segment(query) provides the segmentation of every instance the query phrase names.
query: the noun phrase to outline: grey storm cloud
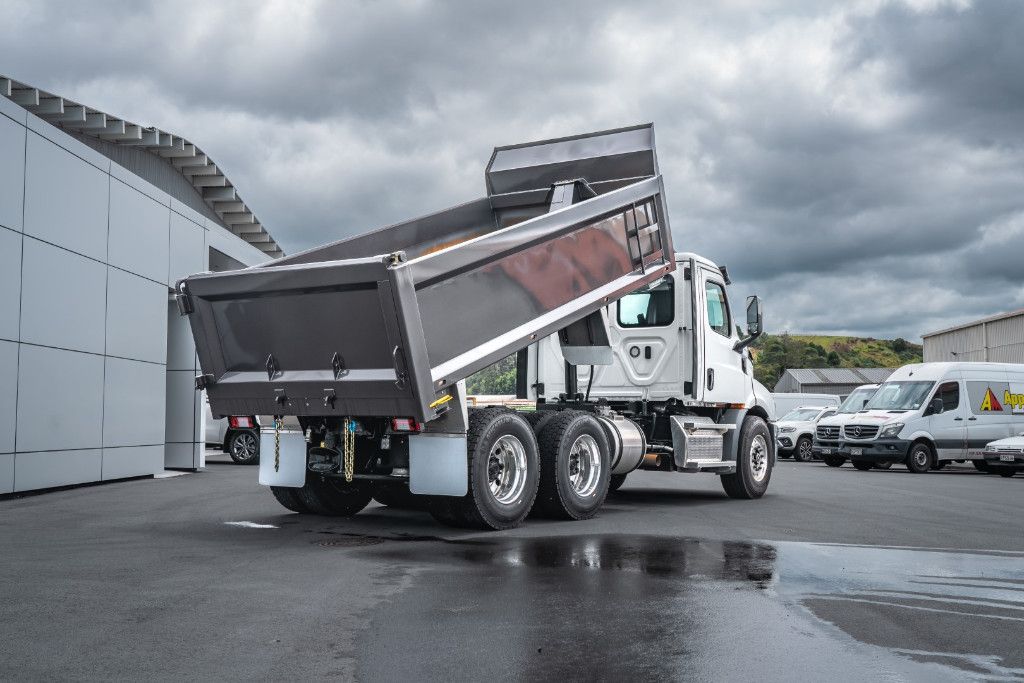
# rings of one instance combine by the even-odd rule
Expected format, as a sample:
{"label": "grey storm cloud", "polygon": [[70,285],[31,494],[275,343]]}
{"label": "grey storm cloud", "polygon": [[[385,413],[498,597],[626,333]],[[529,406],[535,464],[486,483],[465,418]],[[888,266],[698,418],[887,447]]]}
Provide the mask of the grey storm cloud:
{"label": "grey storm cloud", "polygon": [[49,2],[8,0],[0,5],[0,72],[139,122],[178,132],[199,144],[223,167],[277,240],[290,253],[482,195],[484,167],[492,146],[654,120],[678,249],[702,253],[730,267],[736,296],[756,292],[766,299],[770,330],[916,338],[930,329],[1024,305],[1024,40],[1024,4],[1012,0],[975,2],[617,2],[553,3],[427,2]]}

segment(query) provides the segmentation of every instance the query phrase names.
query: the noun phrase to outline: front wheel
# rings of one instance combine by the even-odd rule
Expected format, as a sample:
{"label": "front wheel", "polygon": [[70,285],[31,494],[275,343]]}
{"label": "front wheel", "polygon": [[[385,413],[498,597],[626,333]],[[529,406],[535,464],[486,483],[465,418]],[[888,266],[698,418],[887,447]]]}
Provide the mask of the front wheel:
{"label": "front wheel", "polygon": [[861,471],[869,471],[873,469],[874,465],[871,461],[856,459],[851,459],[851,463],[856,470]]}
{"label": "front wheel", "polygon": [[845,458],[840,456],[823,456],[823,460],[825,464],[831,467],[842,467],[845,462]]}
{"label": "front wheel", "polygon": [[235,463],[243,465],[250,465],[259,463],[259,439],[255,432],[248,430],[244,430],[233,433],[228,442],[228,452],[231,458]]}
{"label": "front wheel", "polygon": [[927,443],[919,442],[912,446],[906,460],[906,466],[909,471],[918,474],[927,473],[933,466],[934,456],[930,447]]}
{"label": "front wheel", "polygon": [[764,420],[755,416],[748,416],[744,420],[740,434],[735,473],[720,476],[723,488],[729,497],[739,499],[754,499],[762,497],[769,486],[773,465],[772,439],[770,431]]}
{"label": "front wheel", "polygon": [[798,441],[794,453],[794,460],[798,462],[808,462],[813,459],[812,440],[809,436],[803,436]]}
{"label": "front wheel", "polygon": [[876,462],[872,465],[875,469],[884,470],[889,470],[892,466],[892,462],[885,461],[887,462]]}
{"label": "front wheel", "polygon": [[1006,478],[1011,478],[1016,474],[1016,470],[1012,469],[1003,469],[998,472],[999,476]]}

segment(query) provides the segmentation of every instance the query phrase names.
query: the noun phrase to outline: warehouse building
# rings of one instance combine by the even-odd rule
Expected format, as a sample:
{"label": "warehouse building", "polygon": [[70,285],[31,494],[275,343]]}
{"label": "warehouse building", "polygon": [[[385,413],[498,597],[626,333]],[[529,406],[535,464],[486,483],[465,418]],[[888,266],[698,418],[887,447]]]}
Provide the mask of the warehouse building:
{"label": "warehouse building", "polygon": [[893,368],[830,368],[812,369],[787,369],[780,378],[774,389],[774,393],[812,393],[836,395],[845,397],[860,385],[882,383],[893,373]]}
{"label": "warehouse building", "polygon": [[169,294],[175,280],[198,271],[236,268],[264,262],[283,253],[217,166],[199,148],[179,136],[136,124],[0,75],[0,494],[156,474],[168,467],[192,469],[203,465],[200,400],[193,386],[198,367],[186,319],[180,317]]}
{"label": "warehouse building", "polygon": [[941,361],[966,361],[1024,363],[1024,309],[1005,313],[922,335],[923,341],[923,357],[926,362]]}

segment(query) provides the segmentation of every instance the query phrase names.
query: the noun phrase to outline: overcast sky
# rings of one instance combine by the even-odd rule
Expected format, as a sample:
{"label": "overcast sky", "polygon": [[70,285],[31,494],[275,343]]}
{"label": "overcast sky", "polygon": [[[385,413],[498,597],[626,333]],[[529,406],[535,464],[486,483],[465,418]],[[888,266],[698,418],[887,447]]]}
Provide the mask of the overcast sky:
{"label": "overcast sky", "polygon": [[222,167],[277,241],[288,253],[484,195],[483,169],[494,145],[654,121],[677,249],[698,252],[730,267],[736,297],[756,292],[766,300],[768,330],[917,338],[923,332],[1024,305],[1024,2],[795,2],[450,2],[54,2],[4,0],[0,2],[0,72],[134,121],[181,134],[198,144]]}

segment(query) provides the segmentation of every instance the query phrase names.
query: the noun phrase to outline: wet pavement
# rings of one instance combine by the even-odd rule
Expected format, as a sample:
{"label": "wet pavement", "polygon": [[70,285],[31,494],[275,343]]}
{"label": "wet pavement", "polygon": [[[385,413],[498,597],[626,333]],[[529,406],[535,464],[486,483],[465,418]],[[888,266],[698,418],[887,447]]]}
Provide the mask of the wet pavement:
{"label": "wet pavement", "polygon": [[533,521],[513,531],[482,535],[440,527],[424,514],[372,507],[351,521],[287,514],[255,482],[255,469],[212,464],[206,472],[165,480],[128,482],[0,502],[0,679],[340,678],[366,680],[462,680],[534,678],[576,680],[672,679],[989,680],[1024,680],[1024,478],[1005,480],[962,469],[916,477],[899,471],[861,473],[813,464],[781,463],[769,497],[753,503],[727,500],[713,477],[641,473],[632,477],[597,519],[579,523]]}

